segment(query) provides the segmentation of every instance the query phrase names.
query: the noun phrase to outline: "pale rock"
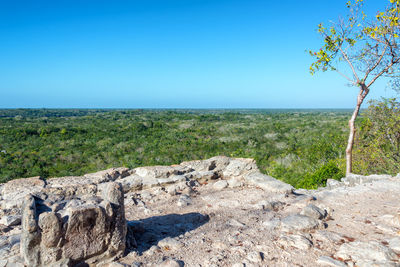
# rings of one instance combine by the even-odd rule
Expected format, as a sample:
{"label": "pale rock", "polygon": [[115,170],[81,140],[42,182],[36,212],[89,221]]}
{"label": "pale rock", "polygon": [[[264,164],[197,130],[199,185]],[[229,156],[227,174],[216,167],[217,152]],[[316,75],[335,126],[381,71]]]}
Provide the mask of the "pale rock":
{"label": "pale rock", "polygon": [[153,266],[156,267],[182,267],[183,265],[184,264],[180,261],[179,261],[172,259],[168,259],[156,265]]}
{"label": "pale rock", "polygon": [[227,223],[228,225],[236,227],[244,227],[245,225],[244,223],[240,222],[239,221],[234,219],[230,219]]}
{"label": "pale rock", "polygon": [[46,186],[46,182],[40,176],[36,176],[38,177],[24,178],[12,180],[3,185],[2,190],[2,199],[3,197],[2,206],[3,209],[17,208],[21,208],[22,204],[24,200],[25,196],[36,193],[42,190]]}
{"label": "pale rock", "polygon": [[134,169],[136,174],[142,177],[147,179],[150,178],[157,178],[168,177],[173,174],[177,174],[179,173],[178,169],[171,166],[149,166],[147,167],[139,167],[135,169]]}
{"label": "pale rock", "polygon": [[0,248],[5,246],[9,244],[8,237],[6,236],[0,236]]}
{"label": "pale rock", "polygon": [[64,212],[65,216],[62,219],[60,213],[50,212],[48,207],[44,207],[41,200],[32,196],[27,196],[23,206],[22,217],[21,253],[26,264],[33,267],[38,266],[67,266],[63,264],[70,260],[75,264],[77,263],[98,261],[118,257],[122,255],[125,249],[127,231],[124,210],[124,198],[121,184],[110,183],[107,190],[103,194],[103,201],[99,204],[100,201],[92,201],[92,198],[85,198],[89,201],[83,204],[81,199],[75,204],[68,207]]}
{"label": "pale rock", "polygon": [[154,188],[152,187],[158,186],[160,185],[158,179],[153,177],[143,177],[142,184],[142,188],[145,189]]}
{"label": "pale rock", "polygon": [[21,223],[21,216],[19,215],[11,215],[9,216],[3,216],[0,220],[0,224],[2,224],[8,227],[13,226],[20,225]]}
{"label": "pale rock", "polygon": [[342,244],[345,240],[344,236],[335,232],[328,231],[324,230],[319,230],[314,233],[315,240],[316,239],[327,242],[332,243],[338,244]]}
{"label": "pale rock", "polygon": [[272,177],[261,173],[259,172],[253,172],[251,173],[244,176],[244,177],[247,182],[253,185],[261,188],[264,190],[269,192],[282,193],[286,194],[291,193],[294,189],[291,185],[287,184]]}
{"label": "pale rock", "polygon": [[387,239],[387,241],[389,244],[390,250],[391,248],[394,252],[399,254],[400,252],[400,237],[392,237],[394,238]]}
{"label": "pale rock", "polygon": [[255,162],[256,161],[252,159],[238,158],[234,158],[236,159],[231,159],[228,165],[227,165],[223,171],[223,176],[226,177],[237,177],[241,176],[246,173],[246,174],[252,171],[258,171],[258,168]]}
{"label": "pale rock", "polygon": [[152,199],[153,197],[152,193],[146,190],[144,190],[140,192],[140,198],[144,201],[148,201]]}
{"label": "pale rock", "polygon": [[169,195],[173,196],[177,195],[178,191],[178,186],[175,184],[168,186],[165,188],[165,190]]}
{"label": "pale rock", "polygon": [[95,266],[98,267],[129,267],[132,265],[124,264],[126,263],[114,262],[110,262],[108,263],[100,263]]}
{"label": "pale rock", "polygon": [[278,245],[279,244],[285,248],[293,247],[302,250],[306,250],[311,248],[313,244],[312,243],[309,239],[302,235],[281,235],[278,241]]}
{"label": "pale rock", "polygon": [[191,200],[190,196],[183,194],[185,195],[181,195],[178,200],[177,204],[180,208],[181,207],[187,206],[192,204],[192,198]]}
{"label": "pale rock", "polygon": [[220,190],[224,189],[228,187],[228,182],[225,180],[220,180],[213,184],[213,188],[216,190]]}
{"label": "pale rock", "polygon": [[361,184],[370,183],[376,181],[388,179],[392,178],[391,177],[390,175],[372,175],[366,176],[354,174],[351,174],[341,179],[341,181],[344,185],[349,186],[353,186]]}
{"label": "pale rock", "polygon": [[130,191],[140,190],[142,189],[143,181],[143,177],[142,177],[138,175],[130,175],[119,180],[120,184],[121,183],[124,193],[126,193]]}
{"label": "pale rock", "polygon": [[183,162],[180,165],[180,166],[197,171],[198,172],[216,171],[220,171],[224,169],[229,163],[231,159],[227,157],[223,156],[218,156],[205,160],[198,160]]}
{"label": "pale rock", "polygon": [[254,263],[261,263],[263,260],[262,254],[261,253],[256,251],[253,251],[248,253],[246,258],[250,261]]}
{"label": "pale rock", "polygon": [[295,215],[290,215],[286,217],[281,220],[281,227],[282,231],[286,232],[299,231],[308,231],[319,227],[319,225],[320,225],[318,220],[310,217],[298,214],[293,214]]}
{"label": "pale rock", "polygon": [[347,243],[342,244],[339,249],[334,256],[341,258],[345,260],[352,260],[358,265],[369,263],[379,265],[391,264],[391,262],[398,260],[398,257],[394,251],[375,241],[366,242],[356,241],[355,242]]}
{"label": "pale rock", "polygon": [[160,252],[161,251],[160,247],[156,246],[158,245],[154,245],[152,246],[142,254],[146,256],[151,256],[155,254],[156,252]]}
{"label": "pale rock", "polygon": [[327,256],[321,256],[317,259],[316,264],[317,262],[318,266],[322,266],[339,267],[347,267],[348,265],[343,262],[340,261]]}
{"label": "pale rock", "polygon": [[223,242],[219,241],[215,241],[212,243],[212,247],[215,249],[220,250],[225,250],[229,247]]}
{"label": "pale rock", "polygon": [[236,177],[232,178],[228,180],[227,179],[228,185],[231,188],[236,188],[244,186],[244,184],[242,180],[238,178],[234,178]]}
{"label": "pale rock", "polygon": [[278,218],[274,218],[270,220],[265,220],[262,224],[263,226],[269,230],[274,230],[280,227],[281,223],[281,222]]}
{"label": "pale rock", "polygon": [[162,249],[167,250],[177,250],[183,247],[183,243],[173,238],[169,237],[163,239],[158,242],[158,246]]}
{"label": "pale rock", "polygon": [[334,179],[327,179],[326,186],[327,188],[332,189],[339,187],[343,185],[344,184],[339,181]]}
{"label": "pale rock", "polygon": [[400,214],[393,215],[389,214],[387,214],[380,217],[380,218],[383,222],[395,227],[400,227]]}
{"label": "pale rock", "polygon": [[327,212],[312,204],[310,204],[304,208],[300,213],[302,215],[304,215],[312,218],[319,219],[321,220],[327,216]]}
{"label": "pale rock", "polygon": [[261,201],[254,205],[256,206],[254,207],[265,210],[277,211],[281,209],[285,206],[285,203],[280,201],[271,201],[263,200]]}

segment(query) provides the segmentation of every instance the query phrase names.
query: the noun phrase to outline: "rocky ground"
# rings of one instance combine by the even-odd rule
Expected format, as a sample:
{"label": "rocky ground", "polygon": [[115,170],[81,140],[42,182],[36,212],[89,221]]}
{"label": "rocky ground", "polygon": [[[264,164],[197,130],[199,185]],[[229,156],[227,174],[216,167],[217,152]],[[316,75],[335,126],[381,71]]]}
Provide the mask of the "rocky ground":
{"label": "rocky ground", "polygon": [[62,196],[62,200],[68,204],[74,199],[86,199],[88,195],[101,195],[109,183],[116,182],[121,184],[125,195],[125,213],[127,224],[127,247],[122,258],[116,259],[111,263],[95,263],[90,266],[285,266],[400,266],[400,177],[380,176],[350,176],[338,181],[330,180],[327,187],[316,190],[295,190],[290,186],[260,173],[254,161],[250,159],[234,159],[223,157],[216,157],[208,160],[187,162],[173,166],[143,167],[132,170],[124,168],[112,169],[79,177],[68,177],[43,180],[39,178],[19,179],[0,186],[0,266],[24,266],[24,260],[21,254],[21,205],[26,194],[35,194],[46,200],[54,211],[60,204],[59,200],[51,202],[52,195]]}

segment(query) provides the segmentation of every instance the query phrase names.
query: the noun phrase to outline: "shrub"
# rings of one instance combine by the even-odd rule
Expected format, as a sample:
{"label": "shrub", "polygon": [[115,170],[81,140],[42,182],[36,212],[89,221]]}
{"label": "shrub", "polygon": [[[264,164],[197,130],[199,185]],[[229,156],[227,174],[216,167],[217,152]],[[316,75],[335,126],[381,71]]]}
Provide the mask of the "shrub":
{"label": "shrub", "polygon": [[383,99],[380,101],[371,101],[369,107],[363,114],[363,119],[359,127],[355,145],[354,158],[354,170],[356,173],[367,174],[377,173],[378,174],[390,174],[394,175],[400,172],[400,104],[395,98],[390,99]]}
{"label": "shrub", "polygon": [[344,177],[344,173],[340,170],[335,161],[330,161],[311,174],[309,173],[301,180],[296,185],[298,188],[315,189],[322,186],[326,186],[326,183],[327,179],[334,179],[338,180],[343,177]]}

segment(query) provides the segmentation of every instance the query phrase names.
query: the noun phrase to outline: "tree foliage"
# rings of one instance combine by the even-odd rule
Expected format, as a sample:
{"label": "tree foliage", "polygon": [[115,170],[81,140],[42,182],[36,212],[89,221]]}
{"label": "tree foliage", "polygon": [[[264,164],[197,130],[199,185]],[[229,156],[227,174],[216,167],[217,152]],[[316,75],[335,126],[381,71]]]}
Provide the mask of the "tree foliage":
{"label": "tree foliage", "polygon": [[353,113],[349,121],[349,135],[346,150],[346,174],[352,173],[352,165],[353,147],[356,130],[355,125],[355,121],[358,115],[362,104],[376,80],[382,77],[390,77],[393,86],[399,85],[400,58],[398,42],[399,42],[400,28],[399,13],[400,15],[400,0],[388,0],[388,5],[384,11],[379,12],[373,17],[369,18],[363,10],[363,0],[347,1],[349,12],[347,18],[340,18],[337,22],[333,22],[330,26],[326,27],[322,23],[318,25],[318,32],[323,36],[323,46],[317,51],[309,51],[311,56],[315,57],[316,61],[311,64],[310,69],[311,75],[319,70],[324,71],[331,70],[336,71],[341,75],[347,79],[350,85],[359,87],[359,91],[355,108]]}
{"label": "tree foliage", "polygon": [[44,177],[79,175],[112,167],[123,166],[132,168],[140,166],[177,164],[187,160],[204,159],[219,155],[255,158],[261,171],[297,186],[306,175],[310,175],[334,159],[339,169],[343,167],[340,163],[343,156],[345,118],[349,115],[349,111],[287,110],[208,111],[182,110],[177,111],[169,110],[0,110],[0,182],[15,178],[40,175]]}
{"label": "tree foliage", "polygon": [[386,174],[390,174],[394,175],[400,172],[400,103],[395,99],[384,99],[381,101],[372,101],[368,109],[363,114],[363,119],[361,123],[359,133],[356,142],[355,159],[357,171],[363,174],[370,174],[375,173]]}

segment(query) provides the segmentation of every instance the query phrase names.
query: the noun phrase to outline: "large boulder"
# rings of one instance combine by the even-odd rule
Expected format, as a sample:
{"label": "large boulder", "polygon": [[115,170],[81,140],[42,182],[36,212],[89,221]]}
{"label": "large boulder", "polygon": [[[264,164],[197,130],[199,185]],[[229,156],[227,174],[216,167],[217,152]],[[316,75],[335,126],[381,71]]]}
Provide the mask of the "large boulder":
{"label": "large boulder", "polygon": [[79,263],[95,263],[102,261],[115,259],[123,254],[125,247],[127,229],[124,210],[124,197],[121,184],[116,183],[110,183],[104,192],[102,197],[96,197],[68,200],[63,209],[55,209],[56,203],[52,206],[35,196],[29,195],[25,199],[22,211],[22,224],[21,253],[27,266],[54,266],[64,264],[64,266],[73,266]]}

